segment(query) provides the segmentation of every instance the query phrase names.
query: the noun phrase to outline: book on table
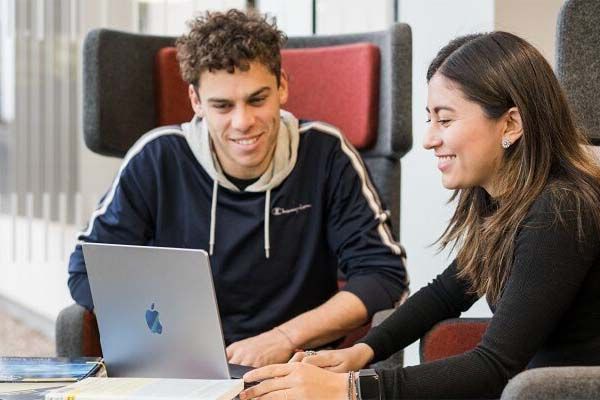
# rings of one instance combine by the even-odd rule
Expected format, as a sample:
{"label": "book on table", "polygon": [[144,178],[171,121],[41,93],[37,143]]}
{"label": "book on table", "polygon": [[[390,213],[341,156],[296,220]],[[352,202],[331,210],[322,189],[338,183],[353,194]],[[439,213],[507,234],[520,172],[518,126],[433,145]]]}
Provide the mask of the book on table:
{"label": "book on table", "polygon": [[0,399],[43,399],[47,390],[66,385],[91,376],[106,376],[106,370],[102,362],[102,358],[96,357],[63,358],[58,357],[0,357]]}
{"label": "book on table", "polygon": [[186,399],[191,400],[230,400],[236,397],[244,388],[243,380],[239,379],[221,380],[149,378],[88,378],[73,384],[50,391],[46,394],[45,400],[143,400],[147,399],[162,400]]}

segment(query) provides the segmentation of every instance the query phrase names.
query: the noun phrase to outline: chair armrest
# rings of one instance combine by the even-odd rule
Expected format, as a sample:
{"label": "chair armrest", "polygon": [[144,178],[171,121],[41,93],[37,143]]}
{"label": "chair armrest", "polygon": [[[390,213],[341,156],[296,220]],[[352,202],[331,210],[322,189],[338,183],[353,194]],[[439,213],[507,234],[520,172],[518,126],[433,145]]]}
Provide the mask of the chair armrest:
{"label": "chair armrest", "polygon": [[389,309],[381,310],[375,313],[372,318],[371,327],[375,327],[379,325],[393,313],[396,309],[397,308],[391,308]]}
{"label": "chair armrest", "polygon": [[56,338],[56,353],[58,357],[100,356],[102,355],[97,324],[94,313],[77,304],[74,304],[62,310],[57,317],[55,328]]}
{"label": "chair armrest", "polygon": [[513,399],[530,400],[577,399],[596,399],[600,398],[600,367],[594,366],[592,367],[556,367],[538,368],[524,371],[514,377],[509,382],[503,391],[501,398],[502,400]]}

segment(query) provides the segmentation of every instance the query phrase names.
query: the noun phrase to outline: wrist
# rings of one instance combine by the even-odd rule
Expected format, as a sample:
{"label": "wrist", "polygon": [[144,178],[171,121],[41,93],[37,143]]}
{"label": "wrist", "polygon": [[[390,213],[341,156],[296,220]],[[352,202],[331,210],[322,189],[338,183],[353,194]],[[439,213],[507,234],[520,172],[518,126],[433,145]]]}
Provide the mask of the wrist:
{"label": "wrist", "polygon": [[296,351],[296,349],[300,348],[294,342],[288,333],[282,328],[278,326],[277,326],[272,330],[276,332],[276,334],[282,338],[282,342],[286,342],[284,346],[290,350],[290,352],[292,352]]}
{"label": "wrist", "polygon": [[374,356],[374,351],[370,346],[365,343],[358,343],[353,346],[353,350],[356,355],[356,359],[361,368],[363,368],[369,364],[373,360]]}

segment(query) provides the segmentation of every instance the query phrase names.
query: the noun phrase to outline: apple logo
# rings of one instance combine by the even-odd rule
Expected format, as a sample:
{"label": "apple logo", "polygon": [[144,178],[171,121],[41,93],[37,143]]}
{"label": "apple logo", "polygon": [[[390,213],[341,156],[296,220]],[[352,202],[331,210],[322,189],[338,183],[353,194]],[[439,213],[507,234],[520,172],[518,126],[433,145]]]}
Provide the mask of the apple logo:
{"label": "apple logo", "polygon": [[145,318],[148,326],[151,332],[158,334],[162,334],[162,326],[159,320],[159,312],[153,308],[156,306],[152,302],[151,308],[146,311]]}

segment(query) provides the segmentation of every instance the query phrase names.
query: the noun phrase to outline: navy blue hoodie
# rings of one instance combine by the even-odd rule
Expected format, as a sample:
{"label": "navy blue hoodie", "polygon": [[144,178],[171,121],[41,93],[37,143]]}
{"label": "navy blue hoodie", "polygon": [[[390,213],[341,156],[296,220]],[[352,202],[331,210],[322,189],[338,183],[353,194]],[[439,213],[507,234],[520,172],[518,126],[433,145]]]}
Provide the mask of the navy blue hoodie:
{"label": "navy blue hoodie", "polygon": [[69,269],[69,287],[74,301],[91,310],[93,305],[80,242],[93,242],[203,249],[209,252],[224,336],[227,344],[261,333],[322,304],[337,292],[337,268],[346,275],[348,282],[344,289],[357,295],[365,305],[370,315],[379,310],[393,307],[407,290],[408,281],[404,263],[404,251],[391,234],[389,215],[384,208],[359,155],[335,127],[319,122],[300,122],[283,110],[274,158],[266,172],[254,183],[241,191],[227,179],[214,155],[205,122],[197,118],[183,125],[158,128],[141,137],[128,152],[115,180],[95,211],[70,258]]}

